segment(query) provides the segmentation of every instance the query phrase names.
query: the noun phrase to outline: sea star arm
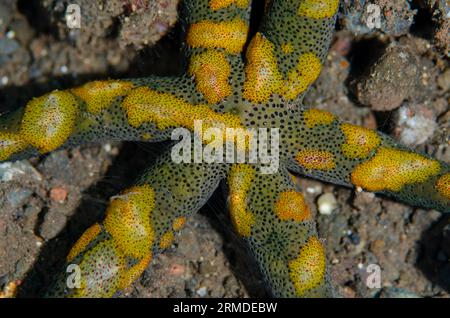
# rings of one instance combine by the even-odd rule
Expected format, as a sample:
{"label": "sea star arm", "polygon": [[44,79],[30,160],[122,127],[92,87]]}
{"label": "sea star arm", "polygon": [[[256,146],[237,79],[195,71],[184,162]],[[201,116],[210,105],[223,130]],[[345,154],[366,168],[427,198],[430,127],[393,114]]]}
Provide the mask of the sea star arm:
{"label": "sea star arm", "polygon": [[426,155],[417,153],[407,147],[400,144],[385,134],[369,129],[341,122],[334,117],[331,113],[314,109],[301,111],[296,127],[295,150],[288,164],[290,169],[295,172],[337,184],[354,187],[367,191],[378,192],[415,206],[437,210],[443,212],[450,212],[450,167],[448,163],[436,160]]}
{"label": "sea star arm", "polygon": [[246,54],[245,79],[243,86],[243,98],[252,102],[261,104],[276,101],[281,97],[284,104],[298,104],[309,87],[317,78],[321,71],[323,62],[326,57],[331,39],[340,0],[327,0],[323,1],[311,0],[294,1],[280,0],[278,1],[266,1],[265,14],[259,29],[250,42]]}
{"label": "sea star arm", "polygon": [[188,0],[183,2],[182,12],[184,13],[182,22],[186,31],[185,45],[188,61],[187,74],[195,80],[196,88],[202,97],[202,102],[209,105],[218,111],[236,109],[236,104],[240,102],[238,94],[242,80],[242,54],[248,39],[250,24],[250,14],[251,0]]}
{"label": "sea star arm", "polygon": [[[53,285],[47,292],[48,297],[110,297],[128,286],[141,275],[154,256],[171,246],[176,234],[186,222],[186,218],[198,211],[212,194],[225,174],[225,166],[216,164],[174,164],[170,152],[162,156],[153,167],[138,180],[135,185],[112,198],[106,212],[106,216],[101,224],[95,224],[84,233],[69,252],[64,267]],[[77,278],[79,285],[75,285]]]}
{"label": "sea star arm", "polygon": [[188,120],[195,116],[201,118],[215,116],[212,110],[198,104],[199,95],[191,78],[184,77],[172,78],[150,77],[140,79],[93,81],[76,88],[58,91],[54,91],[29,101],[26,106],[8,114],[0,115],[0,161],[23,159],[29,157],[47,153],[57,149],[79,145],[88,142],[107,140],[129,140],[158,141],[170,139],[171,130],[176,127],[192,128],[193,122]]}
{"label": "sea star arm", "polygon": [[277,297],[329,297],[334,294],[328,278],[324,248],[321,241],[317,235],[315,223],[302,194],[296,187],[286,169],[282,167],[277,174],[262,174],[256,166],[242,164],[232,165],[228,175],[230,214],[234,226],[237,232],[249,246],[256,258],[265,279],[272,294]]}
{"label": "sea star arm", "polygon": [[225,1],[219,0],[197,0],[185,1],[182,19],[187,29],[186,41],[188,50],[189,64],[187,75],[177,78],[161,78],[153,76],[139,79],[98,81],[88,83],[80,87],[61,91],[54,91],[32,100],[24,107],[14,112],[0,117],[0,161],[23,159],[66,147],[74,146],[87,142],[107,139],[128,140],[157,141],[169,139],[173,128],[182,127],[193,130],[195,120],[202,120],[211,126],[241,127],[240,119],[234,115],[220,113],[226,108],[222,102],[231,97],[233,88],[230,78],[237,74],[242,63],[240,54],[246,42],[249,28],[250,0]]}

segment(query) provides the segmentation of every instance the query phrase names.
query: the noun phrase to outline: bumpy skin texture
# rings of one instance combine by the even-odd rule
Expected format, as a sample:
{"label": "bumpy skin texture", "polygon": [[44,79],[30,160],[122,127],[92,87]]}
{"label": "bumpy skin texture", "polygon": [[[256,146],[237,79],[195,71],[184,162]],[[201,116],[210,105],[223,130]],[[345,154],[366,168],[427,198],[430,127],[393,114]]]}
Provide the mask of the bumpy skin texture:
{"label": "bumpy skin texture", "polygon": [[[74,89],[55,91],[31,101],[23,108],[0,118],[0,161],[16,160],[47,153],[57,149],[105,139],[134,140],[153,142],[170,139],[171,131],[178,127],[194,130],[194,120],[203,120],[204,128],[280,128],[280,166],[275,174],[261,174],[261,164],[238,164],[174,163],[168,153],[133,186],[112,198],[103,224],[95,224],[85,232],[67,256],[67,264],[52,287],[48,289],[47,296],[78,297],[110,297],[132,283],[150,263],[153,257],[171,245],[175,232],[181,229],[187,217],[193,214],[206,202],[221,180],[228,184],[230,216],[237,232],[248,245],[257,259],[272,294],[281,297],[328,297],[334,295],[328,276],[324,250],[305,200],[290,178],[289,171],[342,185],[381,193],[415,206],[450,212],[449,165],[410,150],[398,144],[391,138],[378,132],[342,123],[330,113],[301,107],[301,100],[308,87],[318,76],[328,49],[339,4],[337,0],[267,1],[263,2],[265,15],[258,30],[249,39],[250,0],[185,0],[181,12],[186,31],[186,54],[188,61],[186,76],[175,78],[148,77],[139,79],[96,81]],[[68,288],[66,266],[76,263],[82,271],[80,288]]]}

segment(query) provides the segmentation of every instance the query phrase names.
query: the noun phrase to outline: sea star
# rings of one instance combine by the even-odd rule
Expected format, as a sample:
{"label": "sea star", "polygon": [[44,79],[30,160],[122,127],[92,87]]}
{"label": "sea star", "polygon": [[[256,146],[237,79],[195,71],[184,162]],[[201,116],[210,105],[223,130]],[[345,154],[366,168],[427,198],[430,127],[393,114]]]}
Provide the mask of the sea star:
{"label": "sea star", "polygon": [[[155,142],[170,139],[175,128],[185,128],[192,134],[198,123],[202,129],[216,128],[216,137],[226,144],[237,144],[237,139],[226,134],[226,129],[279,128],[279,163],[277,171],[265,174],[262,157],[257,162],[209,163],[192,160],[188,162],[175,162],[171,153],[167,153],[130,188],[113,197],[102,223],[96,223],[86,230],[68,254],[65,267],[47,292],[47,296],[80,297],[109,297],[128,286],[139,277],[155,255],[168,248],[188,217],[200,209],[223,179],[228,184],[230,216],[236,231],[248,245],[256,258],[271,293],[278,297],[324,297],[335,296],[329,279],[324,249],[304,197],[291,178],[290,171],[340,185],[384,194],[413,205],[450,213],[450,169],[448,164],[414,152],[382,133],[341,122],[331,113],[301,106],[301,101],[308,88],[319,76],[329,46],[339,4],[339,0],[265,1],[263,18],[255,33],[249,27],[251,4],[250,0],[185,0],[182,6],[182,20],[186,30],[186,55],[189,61],[185,76],[162,78],[153,76],[137,79],[95,81],[76,88],[52,92],[32,100],[23,108],[0,118],[0,161],[17,160],[88,142],[110,139]],[[79,270],[79,283],[68,287],[68,266]],[[202,136],[199,143],[209,144],[211,137]],[[242,148],[249,148],[250,139]]]}

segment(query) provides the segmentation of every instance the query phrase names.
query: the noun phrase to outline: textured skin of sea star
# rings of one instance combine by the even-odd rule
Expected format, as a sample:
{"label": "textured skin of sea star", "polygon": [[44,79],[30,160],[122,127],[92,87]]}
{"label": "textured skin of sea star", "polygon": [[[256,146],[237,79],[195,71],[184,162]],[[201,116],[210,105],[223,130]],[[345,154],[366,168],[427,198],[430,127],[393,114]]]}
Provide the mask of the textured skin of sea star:
{"label": "textured skin of sea star", "polygon": [[[168,152],[130,188],[111,198],[104,221],[88,228],[70,251],[66,259],[67,263],[45,295],[56,297],[111,297],[137,279],[156,255],[171,246],[175,233],[182,228],[187,218],[202,207],[223,180],[228,186],[230,216],[236,231],[248,245],[259,265],[271,293],[277,297],[333,297],[334,292],[329,279],[323,244],[317,235],[315,224],[301,192],[291,180],[290,171],[341,185],[383,194],[415,206],[450,212],[450,170],[448,164],[414,152],[381,133],[341,122],[330,113],[301,106],[301,100],[308,87],[317,79],[329,46],[339,4],[339,0],[261,1],[264,15],[257,30],[249,30],[251,0],[187,0],[182,3],[181,13],[186,32],[187,69],[184,76],[175,78],[148,77],[137,79],[95,81],[73,89],[52,92],[29,101],[25,107],[0,118],[0,161],[17,160],[48,153],[57,149],[103,140],[133,140],[156,142],[170,139],[172,130],[181,126],[193,132],[195,120],[203,120],[203,128],[215,127],[223,132],[225,128],[280,128],[280,166],[275,174],[261,174],[261,164],[175,163]],[[74,288],[68,288],[66,268],[73,263],[80,269],[80,284]]]}

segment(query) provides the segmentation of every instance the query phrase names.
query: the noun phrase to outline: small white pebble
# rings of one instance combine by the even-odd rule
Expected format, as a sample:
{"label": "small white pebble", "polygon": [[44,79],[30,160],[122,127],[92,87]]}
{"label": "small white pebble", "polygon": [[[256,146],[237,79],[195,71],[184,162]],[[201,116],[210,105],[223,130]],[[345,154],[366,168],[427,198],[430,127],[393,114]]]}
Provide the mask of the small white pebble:
{"label": "small white pebble", "polygon": [[63,73],[64,74],[68,72],[68,67],[65,65],[63,65],[63,67],[62,65],[60,69],[61,73]]}
{"label": "small white pebble", "polygon": [[339,260],[335,258],[336,259],[332,259],[331,263],[332,261],[332,264],[338,264],[341,262]]}
{"label": "small white pebble", "polygon": [[40,241],[36,241],[36,243],[35,243],[37,247],[40,247],[44,244]]}
{"label": "small white pebble", "polygon": [[112,148],[111,144],[107,143],[103,146],[103,147],[106,152],[109,153],[111,152]]}
{"label": "small white pebble", "polygon": [[320,185],[314,185],[316,186],[311,186],[306,188],[306,192],[309,194],[313,194],[312,195],[316,194],[320,194],[322,191],[322,186]]}
{"label": "small white pebble", "polygon": [[322,195],[318,199],[317,203],[320,214],[325,215],[331,215],[338,207],[338,203],[335,197],[332,193],[326,193]]}
{"label": "small white pebble", "polygon": [[3,76],[1,79],[1,84],[4,86],[8,84],[9,80],[10,79],[6,76]]}
{"label": "small white pebble", "polygon": [[416,109],[420,110],[420,108],[407,105],[403,105],[398,111],[398,117],[397,124],[399,131],[399,140],[404,144],[411,146],[418,145],[423,143],[433,136],[434,133],[438,127],[438,125],[435,118],[431,117],[427,117],[420,113],[415,111]]}
{"label": "small white pebble", "polygon": [[206,287],[202,287],[200,288],[196,291],[197,295],[199,295],[201,297],[205,297],[207,294],[207,289]]}
{"label": "small white pebble", "polygon": [[359,270],[362,270],[364,268],[364,264],[362,263],[358,263],[357,267],[358,267]]}
{"label": "small white pebble", "polygon": [[11,39],[15,38],[15,32],[12,30],[11,30],[6,33],[6,37],[9,39]]}

